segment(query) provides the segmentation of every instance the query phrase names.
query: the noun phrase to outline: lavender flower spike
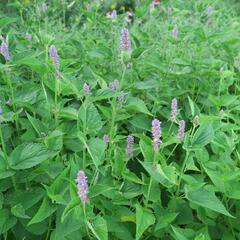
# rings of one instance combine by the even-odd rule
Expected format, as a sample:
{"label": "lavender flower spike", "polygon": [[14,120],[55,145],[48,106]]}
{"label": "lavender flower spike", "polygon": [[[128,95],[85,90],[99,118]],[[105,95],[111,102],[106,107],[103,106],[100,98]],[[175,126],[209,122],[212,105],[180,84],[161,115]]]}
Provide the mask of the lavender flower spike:
{"label": "lavender flower spike", "polygon": [[172,31],[172,35],[175,39],[176,38],[178,37],[179,29],[178,31],[178,27],[179,26],[175,25]]}
{"label": "lavender flower spike", "polygon": [[107,144],[110,142],[109,137],[109,135],[108,134],[104,134],[103,139],[103,141]]}
{"label": "lavender flower spike", "polygon": [[42,6],[42,12],[45,13],[48,9],[47,5],[45,4],[47,3],[43,3]]}
{"label": "lavender flower spike", "polygon": [[88,183],[87,178],[84,172],[80,170],[77,175],[77,179],[76,182],[77,180],[78,195],[82,203],[84,203],[88,202]]}
{"label": "lavender flower spike", "polygon": [[0,53],[2,54],[6,61],[9,61],[10,60],[10,56],[8,47],[7,43],[3,40],[0,46]]}
{"label": "lavender flower spike", "polygon": [[86,83],[84,83],[83,88],[84,94],[86,95],[90,95],[90,88],[88,84]]}
{"label": "lavender flower spike", "polygon": [[123,28],[121,32],[121,49],[124,51],[128,51],[130,53],[132,49],[131,48],[131,43],[128,29],[127,28]]}
{"label": "lavender flower spike", "polygon": [[179,123],[178,135],[178,139],[181,141],[185,140],[184,139],[185,133],[185,121],[183,120],[182,119]]}
{"label": "lavender flower spike", "polygon": [[158,119],[154,119],[152,122],[152,130],[153,146],[154,150],[156,153],[159,149],[161,142],[162,144],[161,137],[162,133],[161,128],[161,123]]}
{"label": "lavender flower spike", "polygon": [[173,100],[172,98],[171,109],[171,119],[174,123],[176,121],[177,113],[177,100],[175,97]]}
{"label": "lavender flower spike", "polygon": [[117,80],[112,81],[114,82],[109,83],[109,88],[114,91],[116,91],[119,86],[119,81]]}
{"label": "lavender flower spike", "polygon": [[133,156],[133,152],[134,138],[132,135],[128,135],[127,139],[127,143],[126,152],[132,159]]}
{"label": "lavender flower spike", "polygon": [[51,45],[49,49],[49,53],[50,57],[51,58],[53,63],[56,68],[59,68],[60,64],[59,63],[59,58],[56,47],[54,46],[56,45]]}

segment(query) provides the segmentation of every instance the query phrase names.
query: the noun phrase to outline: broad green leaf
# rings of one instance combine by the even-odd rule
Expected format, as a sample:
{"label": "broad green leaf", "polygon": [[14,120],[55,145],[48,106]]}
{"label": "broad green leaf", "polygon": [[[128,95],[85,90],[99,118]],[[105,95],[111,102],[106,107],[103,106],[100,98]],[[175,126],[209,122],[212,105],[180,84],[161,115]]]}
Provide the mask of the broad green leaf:
{"label": "broad green leaf", "polygon": [[204,123],[206,124],[201,125],[197,130],[192,139],[191,143],[193,148],[201,148],[208,144],[212,141],[214,136],[214,132],[213,129],[212,124],[208,123]]}
{"label": "broad green leaf", "polygon": [[137,204],[136,207],[136,240],[140,239],[140,238],[147,229],[147,228],[155,223],[155,218],[152,212],[148,209],[146,209],[139,204]]}
{"label": "broad green leaf", "polygon": [[95,134],[96,133],[101,129],[103,125],[100,114],[99,114],[97,109],[92,103],[84,102],[80,108],[79,111],[79,117],[81,120],[83,124],[84,127],[85,125],[85,132],[90,134],[91,133]]}
{"label": "broad green leaf", "polygon": [[56,154],[56,152],[48,150],[43,144],[35,143],[27,143],[29,144],[24,144],[20,145],[16,148],[14,150],[11,154],[9,159],[11,168],[16,170],[23,169],[27,169],[35,166],[39,164],[44,161],[52,159]]}
{"label": "broad green leaf", "polygon": [[9,169],[8,165],[7,160],[2,151],[0,151],[0,179],[8,178],[9,177],[14,175],[15,173],[15,171],[14,171],[10,169]]}
{"label": "broad green leaf", "polygon": [[152,116],[152,115],[148,109],[145,104],[142,100],[138,98],[133,98],[133,97],[127,100],[127,102],[126,109],[131,111],[147,114],[151,116]]}
{"label": "broad green leaf", "polygon": [[19,218],[27,219],[31,218],[25,213],[25,211],[24,207],[20,204],[19,204],[15,205],[15,206],[11,208],[11,213],[15,216]]}
{"label": "broad green leaf", "polygon": [[77,206],[81,204],[79,197],[75,197],[77,198],[72,199],[69,203],[64,210],[64,211],[61,218],[61,222],[63,223],[68,214]]}
{"label": "broad green leaf", "polygon": [[12,215],[8,209],[0,209],[0,234],[5,233],[10,229],[17,223],[17,219]]}
{"label": "broad green leaf", "polygon": [[175,170],[173,166],[168,166],[162,167],[160,166],[162,165],[158,164],[153,165],[152,163],[144,162],[140,162],[145,169],[150,175],[154,179],[158,182],[167,187],[171,187],[174,184],[176,184]]}
{"label": "broad green leaf", "polygon": [[183,229],[172,226],[171,225],[172,231],[173,229],[174,235],[175,235],[177,240],[192,240],[194,236],[195,235],[193,230],[189,229]]}
{"label": "broad green leaf", "polygon": [[174,220],[178,215],[178,213],[168,213],[164,215],[159,217],[158,220],[158,221],[155,227],[155,231],[157,231],[164,228],[168,227],[170,223],[174,221]]}
{"label": "broad green leaf", "polygon": [[98,216],[91,222],[93,223],[87,222],[87,224],[88,226],[91,231],[95,237],[99,240],[107,240],[108,238],[108,233],[107,224],[104,218],[100,216]]}
{"label": "broad green leaf", "polygon": [[233,217],[226,209],[225,207],[220,200],[216,197],[214,193],[209,191],[204,188],[200,188],[200,189],[193,191],[188,191],[188,189],[185,190],[187,199],[192,202],[198,205],[203,207],[225,215],[231,217]]}
{"label": "broad green leaf", "polygon": [[88,141],[87,146],[88,151],[93,161],[96,166],[97,167],[102,164],[102,162],[106,146],[105,142],[101,139],[97,138],[93,138]]}
{"label": "broad green leaf", "polygon": [[51,203],[49,199],[48,198],[44,198],[44,199],[40,207],[37,212],[28,224],[28,226],[32,224],[39,223],[41,222],[51,215],[56,211],[57,207],[52,204]]}

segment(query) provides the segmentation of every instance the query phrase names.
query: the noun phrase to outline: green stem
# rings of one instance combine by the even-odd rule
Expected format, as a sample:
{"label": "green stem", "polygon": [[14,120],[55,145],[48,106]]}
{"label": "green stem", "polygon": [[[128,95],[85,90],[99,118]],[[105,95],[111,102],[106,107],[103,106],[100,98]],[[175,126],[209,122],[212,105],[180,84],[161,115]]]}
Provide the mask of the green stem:
{"label": "green stem", "polygon": [[179,179],[178,187],[176,193],[176,197],[180,196],[179,195],[181,183],[184,172],[186,165],[189,155],[190,152],[187,150],[185,158],[182,166],[180,174]]}
{"label": "green stem", "polygon": [[91,239],[91,237],[89,233],[88,228],[87,221],[88,223],[86,212],[85,203],[83,203],[83,209],[84,217],[85,225],[87,233],[89,239]]}
{"label": "green stem", "polygon": [[[146,202],[146,206],[148,206],[149,199],[152,185],[153,179],[151,174],[148,188]],[[156,161],[157,154],[155,151],[154,156],[154,157],[152,165],[154,166]]]}
{"label": "green stem", "polygon": [[49,219],[48,229],[47,234],[45,240],[48,240],[50,236],[51,229],[52,219],[52,214]]}
{"label": "green stem", "polygon": [[[10,89],[10,101],[13,107],[13,110],[15,114],[16,112],[16,106],[14,100],[14,93],[13,89],[12,82],[8,73],[6,72],[5,71],[5,75],[7,82],[7,83]],[[17,134],[19,137],[19,121],[17,113],[16,116],[15,122],[16,126]]]}
{"label": "green stem", "polygon": [[178,145],[178,142],[174,147],[173,149],[166,160],[166,163],[172,155],[176,149]]}
{"label": "green stem", "polygon": [[[1,143],[5,158],[7,159],[8,157],[6,147],[3,136],[2,131],[2,126],[0,123],[0,137]],[[17,190],[17,186],[16,181],[14,176],[11,177],[11,178],[14,189]]]}

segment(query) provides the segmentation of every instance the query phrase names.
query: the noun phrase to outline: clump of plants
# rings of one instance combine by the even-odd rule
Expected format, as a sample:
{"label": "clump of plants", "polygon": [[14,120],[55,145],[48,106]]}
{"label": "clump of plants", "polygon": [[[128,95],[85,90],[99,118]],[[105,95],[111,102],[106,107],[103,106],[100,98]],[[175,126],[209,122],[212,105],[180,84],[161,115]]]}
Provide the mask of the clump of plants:
{"label": "clump of plants", "polygon": [[130,3],[135,7],[118,7],[130,2],[112,3],[105,1],[71,1],[67,0],[41,1],[22,0],[9,2],[1,8],[0,29],[0,233],[0,239],[8,240],[17,239],[74,240],[78,239],[117,240],[163,239],[190,240],[240,239],[240,228],[238,221],[240,213],[239,124],[239,15],[230,4],[220,0],[211,4],[208,0],[148,1],[137,0]]}

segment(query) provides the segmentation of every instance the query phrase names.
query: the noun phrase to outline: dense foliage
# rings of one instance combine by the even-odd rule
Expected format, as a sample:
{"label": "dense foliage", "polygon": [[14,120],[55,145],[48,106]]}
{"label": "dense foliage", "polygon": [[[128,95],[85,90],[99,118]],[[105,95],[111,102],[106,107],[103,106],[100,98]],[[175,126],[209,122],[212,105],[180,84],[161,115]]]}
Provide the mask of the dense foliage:
{"label": "dense foliage", "polygon": [[29,239],[62,240],[91,239],[106,240],[158,239],[195,240],[229,240],[240,239],[240,154],[239,150],[240,132],[240,103],[239,99],[240,85],[240,40],[239,3],[225,0],[212,1],[208,0],[157,0],[113,1],[54,0],[45,2],[29,0],[9,1],[0,2],[0,54],[0,239],[11,240]]}

